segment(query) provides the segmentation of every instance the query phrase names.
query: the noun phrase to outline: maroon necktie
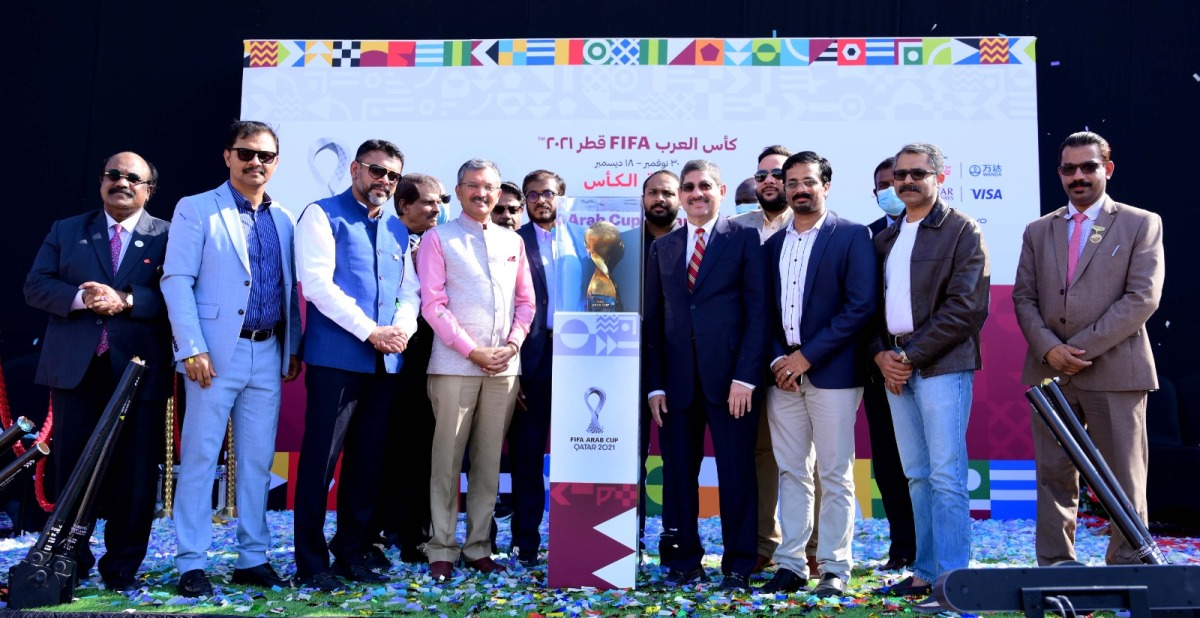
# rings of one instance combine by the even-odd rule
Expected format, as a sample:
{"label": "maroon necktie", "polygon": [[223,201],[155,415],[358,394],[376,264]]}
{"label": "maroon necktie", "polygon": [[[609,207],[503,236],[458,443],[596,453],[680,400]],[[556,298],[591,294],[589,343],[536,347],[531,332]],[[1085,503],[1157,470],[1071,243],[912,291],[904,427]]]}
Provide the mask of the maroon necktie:
{"label": "maroon necktie", "polygon": [[693,252],[688,267],[688,287],[689,291],[693,291],[701,262],[705,251],[704,228],[697,228],[696,233],[696,241]]}
{"label": "maroon necktie", "polygon": [[[110,251],[113,274],[115,276],[118,269],[122,244],[120,236],[121,226],[115,223],[112,227],[113,233],[110,242]],[[102,330],[101,338],[96,349],[96,355],[99,356],[106,352],[110,348],[106,325]]]}
{"label": "maroon necktie", "polygon": [[1069,238],[1067,276],[1067,286],[1069,287],[1076,269],[1081,252],[1080,245],[1083,233],[1083,223],[1086,219],[1087,215],[1083,213],[1076,213],[1072,216],[1075,226]]}

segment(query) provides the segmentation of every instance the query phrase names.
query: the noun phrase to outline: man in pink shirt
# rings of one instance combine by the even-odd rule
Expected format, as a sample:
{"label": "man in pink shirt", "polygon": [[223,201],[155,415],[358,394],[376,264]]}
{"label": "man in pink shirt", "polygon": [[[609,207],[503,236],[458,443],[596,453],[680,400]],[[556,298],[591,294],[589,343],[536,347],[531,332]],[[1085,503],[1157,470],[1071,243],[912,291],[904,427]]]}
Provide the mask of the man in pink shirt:
{"label": "man in pink shirt", "polygon": [[[500,173],[493,162],[474,158],[460,166],[455,192],[464,210],[459,218],[427,231],[418,251],[417,265],[421,286],[422,314],[437,336],[428,365],[428,389],[435,417],[430,496],[433,535],[427,546],[431,575],[435,580],[448,578],[460,553],[466,565],[485,574],[502,569],[491,558],[490,527],[496,498],[502,445],[512,414],[520,365],[519,349],[529,331],[534,313],[534,291],[523,244],[517,233],[491,222],[490,215],[500,195]],[[464,451],[469,443],[472,472],[466,499],[467,523],[466,540],[460,545],[456,537],[458,485]]]}

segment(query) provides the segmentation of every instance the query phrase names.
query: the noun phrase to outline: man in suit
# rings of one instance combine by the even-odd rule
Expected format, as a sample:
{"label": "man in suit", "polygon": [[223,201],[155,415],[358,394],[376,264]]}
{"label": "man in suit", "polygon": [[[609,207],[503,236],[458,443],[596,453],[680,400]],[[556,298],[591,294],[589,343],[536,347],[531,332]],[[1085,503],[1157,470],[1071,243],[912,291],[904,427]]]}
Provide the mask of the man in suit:
{"label": "man in suit", "polygon": [[[782,533],[777,513],[779,502],[779,480],[780,470],[775,459],[768,420],[768,403],[765,388],[756,393],[764,413],[760,415],[758,433],[755,448],[755,459],[758,488],[758,559],[754,571],[759,572],[771,565],[773,557],[782,539]],[[753,177],[755,184],[754,193],[760,208],[730,218],[739,223],[757,229],[763,244],[779,230],[789,227],[794,213],[789,207],[783,187],[783,163],[792,153],[783,145],[772,145],[763,149],[758,156],[758,168]],[[810,557],[810,572],[816,577],[816,539],[820,528],[815,528],[807,552]],[[816,482],[816,504],[821,504],[819,478]],[[770,384],[773,378],[769,373],[765,383]]]}
{"label": "man in suit", "polygon": [[256,121],[237,121],[229,129],[224,154],[230,180],[213,190],[181,199],[175,210],[161,284],[171,323],[175,359],[185,380],[187,406],[181,433],[181,470],[177,481],[174,514],[180,594],[189,597],[210,596],[213,590],[204,570],[212,543],[211,490],[218,456],[232,416],[234,451],[237,461],[238,555],[232,583],[268,587],[289,585],[272,568],[266,555],[271,543],[266,513],[283,381],[295,380],[301,368],[297,355],[301,332],[298,296],[294,279],[293,236],[295,223],[289,211],[266,194],[266,186],[278,164],[279,142],[270,126]]}
{"label": "man in suit", "polygon": [[[1112,200],[1105,191],[1114,169],[1109,142],[1093,132],[1080,132],[1071,135],[1061,144],[1058,174],[1070,203],[1029,224],[1025,230],[1013,295],[1018,322],[1029,344],[1021,379],[1030,386],[1057,376],[1066,397],[1143,521],[1147,520],[1146,483],[1148,460],[1146,425],[1146,391],[1158,388],[1153,355],[1145,325],[1159,305],[1165,272],[1161,219],[1157,214]],[[1036,553],[1040,566],[1075,559],[1074,542],[1079,485],[1078,473],[1043,421],[1033,412],[1032,421],[1037,471]],[[1114,527],[1105,556],[1107,564],[1136,564],[1140,562],[1128,540]]]}
{"label": "man in suit", "polygon": [[[882,275],[881,303],[876,329],[868,342],[868,351],[884,377],[902,464],[908,480],[918,537],[912,576],[886,589],[889,594],[909,596],[930,593],[932,583],[944,571],[966,567],[970,553],[970,527],[966,433],[972,400],[974,372],[981,368],[980,333],[988,312],[990,277],[988,256],[979,225],[974,220],[940,201],[939,191],[945,179],[942,153],[936,145],[923,143],[906,144],[897,155],[893,175],[897,192],[906,205],[904,218],[874,238]],[[945,611],[931,594],[912,607],[919,614]]]}
{"label": "man in suit", "polygon": [[[392,405],[393,413],[388,422],[388,444],[398,446],[384,450],[381,463],[386,474],[401,475],[406,480],[411,480],[416,491],[380,491],[375,528],[382,531],[385,545],[395,545],[400,551],[400,560],[409,563],[428,562],[423,550],[430,537],[430,516],[429,493],[425,489],[431,474],[430,463],[434,426],[434,418],[427,390],[427,370],[432,344],[433,333],[427,322],[418,315],[416,331],[409,339],[403,354],[404,362],[396,379]],[[450,200],[439,180],[427,174],[409,173],[400,179],[393,197],[398,217],[408,231],[408,251],[403,259],[413,261],[424,233],[436,226],[439,209]],[[387,558],[378,553],[372,566],[387,567]]]}
{"label": "man in suit", "polygon": [[[99,561],[99,572],[108,590],[133,591],[139,586],[135,576],[146,554],[153,516],[160,450],[148,446],[161,443],[166,400],[170,396],[172,379],[168,324],[158,281],[167,245],[168,224],[143,210],[158,182],[155,168],[135,153],[122,151],[106,160],[99,185],[103,208],[55,222],[36,257],[23,289],[27,303],[50,314],[35,381],[50,388],[53,411],[53,486],[62,491],[131,358],[138,357],[146,363],[146,371],[122,429],[100,491],[97,515],[106,519],[104,556]],[[80,575],[84,578],[96,561],[86,542],[74,549]],[[90,538],[95,519],[88,522]]]}
{"label": "man in suit", "polygon": [[[779,569],[762,591],[792,593],[805,587],[810,574],[805,550],[815,521],[821,521],[817,551],[820,579],[812,594],[822,598],[844,594],[853,566],[851,546],[855,508],[853,470],[854,457],[854,426],[862,391],[862,375],[857,361],[859,332],[873,316],[876,306],[875,253],[867,227],[840,218],[825,207],[833,172],[828,160],[809,150],[788,157],[782,166],[785,176],[783,188],[794,216],[791,225],[766,243],[773,374],[776,385],[769,387],[767,412],[775,457],[781,471],[779,481],[783,540],[774,557]],[[814,501],[813,457],[824,491],[820,503]]]}
{"label": "man in suit", "polygon": [[587,256],[583,228],[558,220],[558,201],[565,194],[566,184],[559,174],[546,170],[535,170],[525,177],[522,184],[530,222],[516,231],[524,243],[533,284],[536,310],[527,338],[521,348],[520,404],[514,412],[508,433],[508,453],[511,470],[513,515],[511,525],[513,542],[519,563],[527,568],[537,566],[540,543],[539,527],[543,518],[546,488],[543,480],[544,458],[550,428],[554,314],[555,310],[584,311],[586,285],[595,271],[595,265]]}
{"label": "man in suit", "polygon": [[664,503],[672,506],[678,524],[677,549],[672,553],[665,585],[674,586],[708,579],[700,563],[704,553],[698,534],[698,475],[702,464],[705,427],[710,427],[716,455],[724,552],[722,563],[724,590],[748,591],[748,578],[756,564],[756,495],[754,449],[760,412],[752,403],[754,387],[763,379],[765,348],[765,277],[758,232],[718,216],[726,190],[716,165],[700,159],[685,163],[680,188],[688,223],[653,242],[647,264],[644,303],[646,385],[651,413],[659,427],[664,456]]}
{"label": "man in suit", "polygon": [[[423,315],[436,334],[428,369],[428,389],[435,416],[430,497],[433,534],[428,544],[429,574],[436,582],[451,577],[454,562],[461,556],[468,567],[485,574],[502,570],[492,559],[490,532],[497,493],[501,450],[517,394],[521,346],[528,335],[535,309],[534,293],[525,246],[517,234],[491,222],[490,216],[500,192],[500,173],[493,162],[473,158],[459,167],[456,193],[462,205],[461,216],[426,233],[417,257]],[[460,474],[463,456],[469,444],[473,472],[466,499],[467,526],[465,543],[460,544],[456,537]]]}
{"label": "man in suit", "polygon": [[491,214],[492,222],[515,231],[522,226],[522,217],[525,207],[525,198],[521,188],[514,183],[505,181],[501,183],[501,193]]}
{"label": "man in suit", "polygon": [[[387,432],[396,372],[400,371],[407,342],[416,330],[420,287],[410,258],[408,231],[388,204],[402,175],[404,156],[394,143],[371,138],[360,145],[350,168],[351,186],[341,194],[316,201],[305,207],[296,226],[297,269],[307,304],[304,354],[307,397],[304,432],[297,470],[294,510],[297,576],[304,585],[327,591],[339,589],[338,576],[354,582],[383,583],[388,577],[372,570],[372,523],[382,479],[380,455],[387,447]],[[337,528],[334,536],[327,544],[324,531],[327,496],[341,454],[337,494]]]}
{"label": "man in suit", "polygon": [[[891,412],[884,386],[884,380],[877,365],[869,359],[863,358],[867,373],[863,401],[868,425],[874,475],[889,525],[890,544],[888,558],[878,569],[882,571],[899,571],[911,565],[915,557],[916,543],[911,500],[896,441]],[[873,175],[874,185],[873,194],[884,215],[867,226],[873,238],[897,222],[906,207],[893,190],[894,157],[889,157],[877,165]]]}

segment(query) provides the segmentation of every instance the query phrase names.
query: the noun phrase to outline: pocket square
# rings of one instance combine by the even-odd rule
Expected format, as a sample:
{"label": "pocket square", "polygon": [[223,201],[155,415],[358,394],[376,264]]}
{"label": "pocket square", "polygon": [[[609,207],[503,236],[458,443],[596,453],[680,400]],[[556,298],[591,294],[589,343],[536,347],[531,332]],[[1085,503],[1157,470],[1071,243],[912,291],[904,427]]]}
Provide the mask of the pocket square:
{"label": "pocket square", "polygon": [[509,262],[514,262],[517,260],[517,256],[515,255],[511,256],[506,260]]}

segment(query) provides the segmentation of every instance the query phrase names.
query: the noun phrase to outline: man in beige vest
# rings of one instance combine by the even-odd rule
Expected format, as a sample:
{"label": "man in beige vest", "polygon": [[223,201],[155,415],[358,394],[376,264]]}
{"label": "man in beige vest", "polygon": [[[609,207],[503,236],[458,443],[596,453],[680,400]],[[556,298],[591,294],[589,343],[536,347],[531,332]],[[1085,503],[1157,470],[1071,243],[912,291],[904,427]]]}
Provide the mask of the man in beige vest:
{"label": "man in beige vest", "polygon": [[[451,577],[453,564],[461,555],[466,565],[485,574],[502,569],[491,558],[490,530],[497,492],[501,451],[517,392],[517,377],[520,372],[519,350],[529,331],[534,312],[534,292],[524,245],[517,233],[491,222],[490,216],[500,194],[500,173],[493,162],[474,158],[460,166],[455,192],[463,208],[460,217],[426,232],[419,247],[417,263],[421,288],[422,314],[436,335],[428,366],[428,390],[435,418],[431,466],[430,503],[433,535],[427,545],[431,577],[436,580]],[[467,525],[465,542],[460,545],[456,538],[458,485],[463,455],[469,443],[472,472],[466,499]]]}
{"label": "man in beige vest", "polygon": [[[1158,388],[1154,361],[1145,325],[1159,304],[1165,272],[1161,220],[1157,214],[1111,200],[1105,187],[1114,170],[1109,143],[1096,133],[1080,132],[1070,135],[1061,146],[1057,171],[1070,203],[1029,224],[1025,231],[1013,294],[1017,320],[1029,345],[1021,378],[1025,384],[1037,384],[1046,378],[1059,377],[1064,394],[1144,522],[1147,514],[1146,485],[1148,462],[1146,423],[1147,390]],[[1033,412],[1032,421],[1037,472],[1036,553],[1040,566],[1075,559],[1074,541],[1079,490],[1078,473],[1043,421]],[[1105,557],[1108,564],[1139,563],[1130,543],[1114,528]]]}

